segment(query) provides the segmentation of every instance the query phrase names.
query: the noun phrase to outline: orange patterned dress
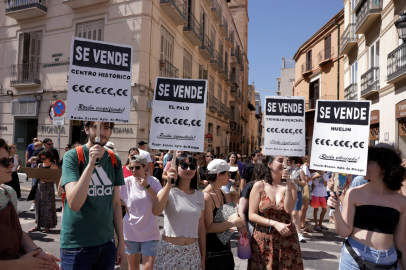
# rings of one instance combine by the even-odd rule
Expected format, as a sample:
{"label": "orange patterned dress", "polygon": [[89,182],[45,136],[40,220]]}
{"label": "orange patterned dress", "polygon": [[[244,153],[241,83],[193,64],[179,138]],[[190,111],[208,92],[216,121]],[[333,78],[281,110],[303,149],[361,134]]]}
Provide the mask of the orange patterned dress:
{"label": "orange patterned dress", "polygon": [[284,237],[274,228],[272,228],[269,234],[269,227],[260,225],[257,225],[254,232],[251,244],[252,257],[248,260],[248,270],[303,270],[304,268],[297,232],[290,215],[284,209],[284,205],[285,195],[278,204],[272,201],[264,190],[262,190],[258,214],[262,217],[287,224],[291,223],[290,229],[291,235]]}

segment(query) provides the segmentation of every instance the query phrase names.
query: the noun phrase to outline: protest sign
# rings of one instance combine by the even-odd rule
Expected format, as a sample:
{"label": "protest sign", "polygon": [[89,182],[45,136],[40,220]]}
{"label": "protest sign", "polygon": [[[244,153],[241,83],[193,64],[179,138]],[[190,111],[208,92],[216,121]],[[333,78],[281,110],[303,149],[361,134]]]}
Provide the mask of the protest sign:
{"label": "protest sign", "polygon": [[165,78],[157,77],[154,96],[149,145],[150,149],[160,149],[187,151],[204,152],[205,123],[207,92],[207,80],[196,80]]}
{"label": "protest sign", "polygon": [[332,101],[318,100],[315,115],[310,168],[316,170],[329,171],[361,175],[365,176],[367,163],[370,116],[370,101]]}
{"label": "protest sign", "polygon": [[305,114],[304,97],[296,96],[292,97],[286,96],[267,96],[265,99],[265,131],[264,154],[269,155],[305,156]]}
{"label": "protest sign", "polygon": [[131,80],[132,60],[132,46],[128,46],[104,42],[73,37],[70,57],[69,78],[67,110],[67,119],[75,120],[129,123],[130,117]]}

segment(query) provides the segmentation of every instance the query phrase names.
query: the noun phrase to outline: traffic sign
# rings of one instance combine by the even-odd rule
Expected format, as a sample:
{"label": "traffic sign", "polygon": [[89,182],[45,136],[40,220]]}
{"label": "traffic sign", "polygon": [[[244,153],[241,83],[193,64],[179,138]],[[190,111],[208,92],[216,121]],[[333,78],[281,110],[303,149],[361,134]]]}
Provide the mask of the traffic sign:
{"label": "traffic sign", "polygon": [[55,116],[53,119],[53,125],[64,125],[65,123],[65,117],[59,117]]}
{"label": "traffic sign", "polygon": [[65,113],[66,107],[65,103],[61,100],[57,100],[54,104],[54,106],[53,107],[55,116],[61,116]]}

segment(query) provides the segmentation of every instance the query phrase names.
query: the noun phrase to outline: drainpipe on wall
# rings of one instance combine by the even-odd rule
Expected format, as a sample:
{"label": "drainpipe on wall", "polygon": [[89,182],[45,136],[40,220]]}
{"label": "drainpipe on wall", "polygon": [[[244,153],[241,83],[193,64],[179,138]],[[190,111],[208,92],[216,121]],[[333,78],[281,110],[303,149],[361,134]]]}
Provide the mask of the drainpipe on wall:
{"label": "drainpipe on wall", "polygon": [[337,17],[334,22],[334,25],[337,25],[338,29],[338,33],[337,50],[337,100],[339,100],[339,96],[340,78],[340,63],[339,59],[340,45],[340,24],[336,23]]}

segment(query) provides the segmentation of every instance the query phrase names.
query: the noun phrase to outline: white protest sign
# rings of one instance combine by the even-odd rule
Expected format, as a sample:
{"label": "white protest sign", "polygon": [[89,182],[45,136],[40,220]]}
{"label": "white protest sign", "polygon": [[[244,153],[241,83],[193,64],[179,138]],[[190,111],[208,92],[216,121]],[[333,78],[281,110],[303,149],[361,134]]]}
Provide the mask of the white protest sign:
{"label": "white protest sign", "polygon": [[370,116],[370,101],[332,101],[318,100],[315,115],[310,168],[316,170],[329,171],[361,175],[365,176],[367,163]]}
{"label": "white protest sign", "polygon": [[187,151],[204,152],[204,139],[206,111],[207,89],[207,80],[194,80],[167,78],[157,77],[156,82],[153,105],[150,135],[149,147],[153,149],[160,149]]}
{"label": "white protest sign", "polygon": [[132,60],[132,46],[128,46],[104,42],[73,37],[70,57],[69,78],[67,110],[66,115],[67,119],[76,120],[129,123],[130,117],[131,80]]}
{"label": "white protest sign", "polygon": [[65,117],[56,117],[56,115],[53,119],[53,125],[64,125],[65,123]]}
{"label": "white protest sign", "polygon": [[306,144],[305,139],[305,112],[304,97],[296,96],[265,96],[265,128],[264,155],[305,156],[305,148]]}

